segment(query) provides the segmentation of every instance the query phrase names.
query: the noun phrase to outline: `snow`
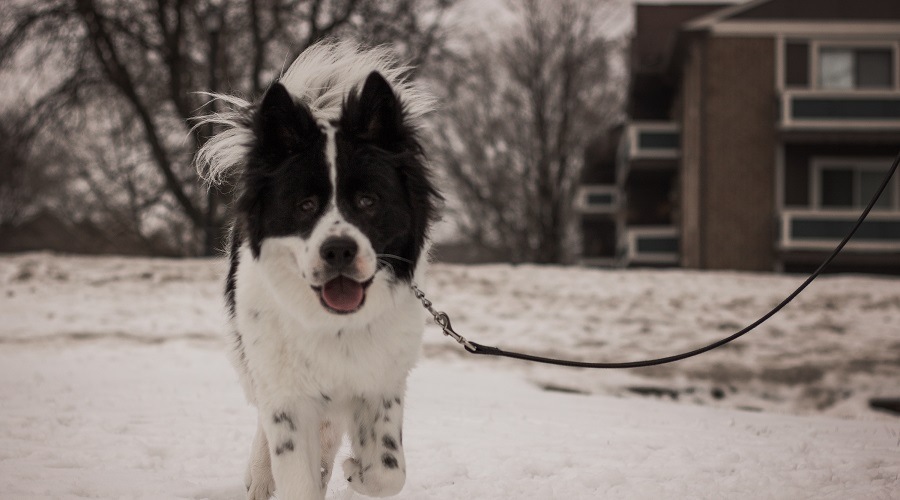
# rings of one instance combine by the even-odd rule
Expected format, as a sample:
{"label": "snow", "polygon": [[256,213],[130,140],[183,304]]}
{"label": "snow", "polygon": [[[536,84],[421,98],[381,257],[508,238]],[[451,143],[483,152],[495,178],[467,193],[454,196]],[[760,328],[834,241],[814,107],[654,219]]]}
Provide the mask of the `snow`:
{"label": "snow", "polygon": [[[398,499],[778,498],[896,498],[900,487],[900,419],[868,409],[868,397],[897,396],[900,367],[900,281],[889,278],[828,275],[768,324],[731,347],[662,369],[591,372],[467,356],[432,325],[427,329],[423,360],[411,376],[404,431],[410,478]],[[243,498],[242,471],[255,427],[255,414],[243,399],[236,378],[222,351],[221,260],[172,260],[58,257],[44,253],[0,258],[0,490],[3,498]],[[670,353],[713,340],[755,318],[800,282],[797,276],[679,271],[606,271],[528,266],[436,266],[426,291],[459,331],[479,342],[588,359],[633,359]],[[357,499],[337,474],[329,486],[329,499]],[[630,388],[668,389],[679,397],[640,398]],[[543,390],[545,386],[591,394],[574,394]]]}
{"label": "snow", "polygon": [[[676,270],[590,271],[578,268],[497,265],[465,267],[437,266],[432,274],[434,293],[429,295],[439,308],[449,312],[456,331],[479,343],[582,360],[627,361],[659,357],[690,350],[728,336],[763,315],[797,287],[806,276]],[[853,276],[824,276],[812,285],[779,315],[735,343],[702,356],[671,365],[628,371],[597,371],[550,368],[505,360],[502,365],[522,370],[535,384],[582,392],[624,395],[635,390],[656,389],[673,393],[681,401],[736,408],[876,419],[866,404],[870,397],[900,397],[900,279]],[[447,351],[460,352],[456,346],[437,335],[426,335],[425,352],[438,356]]]}

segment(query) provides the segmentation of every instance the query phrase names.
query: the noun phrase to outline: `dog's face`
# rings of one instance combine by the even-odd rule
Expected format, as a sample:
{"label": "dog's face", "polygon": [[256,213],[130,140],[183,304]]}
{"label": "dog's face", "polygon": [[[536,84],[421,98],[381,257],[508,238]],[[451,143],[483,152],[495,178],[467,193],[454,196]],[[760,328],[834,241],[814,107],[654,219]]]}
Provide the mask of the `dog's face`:
{"label": "dog's face", "polygon": [[246,162],[237,209],[242,232],[255,259],[273,259],[282,280],[296,280],[318,298],[321,308],[332,314],[354,314],[365,306],[368,288],[377,277],[389,283],[410,282],[424,245],[427,231],[434,216],[438,195],[431,183],[414,128],[406,122],[401,104],[386,81],[377,73],[370,74],[360,91],[351,92],[346,98],[340,119],[333,122],[316,121],[306,106],[294,102],[287,90],[277,82],[270,87],[252,118],[256,143]]}

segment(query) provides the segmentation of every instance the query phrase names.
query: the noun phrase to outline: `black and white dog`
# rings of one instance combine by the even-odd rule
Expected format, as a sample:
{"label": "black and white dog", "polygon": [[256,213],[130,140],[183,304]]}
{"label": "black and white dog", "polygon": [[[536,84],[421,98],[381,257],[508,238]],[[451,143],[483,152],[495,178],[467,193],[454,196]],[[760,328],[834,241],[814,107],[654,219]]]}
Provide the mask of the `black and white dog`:
{"label": "black and white dog", "polygon": [[419,139],[420,117],[430,109],[429,97],[403,78],[405,68],[399,67],[385,48],[361,49],[353,43],[323,42],[306,50],[255,105],[233,96],[215,96],[229,105],[230,110],[201,117],[200,122],[224,125],[224,130],[208,140],[197,157],[211,182],[235,174],[238,194],[225,295],[233,329],[233,360],[250,402],[258,408],[258,426],[245,478],[250,500],[265,500],[275,491],[281,500],[323,499],[343,434],[348,434],[354,457],[343,461],[344,474],[354,491],[374,497],[398,494],[405,482],[402,424],[406,380],[419,352],[425,314],[408,285],[421,279],[427,259],[427,234],[440,198],[431,180]]}

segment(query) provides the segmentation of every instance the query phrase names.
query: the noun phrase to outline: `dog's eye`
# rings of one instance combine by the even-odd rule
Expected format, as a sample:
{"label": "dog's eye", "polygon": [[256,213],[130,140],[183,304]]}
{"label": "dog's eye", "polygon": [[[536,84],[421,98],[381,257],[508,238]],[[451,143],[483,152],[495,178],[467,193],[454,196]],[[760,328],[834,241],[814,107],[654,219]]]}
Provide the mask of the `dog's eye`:
{"label": "dog's eye", "polygon": [[318,207],[318,201],[314,198],[308,198],[303,200],[298,203],[298,208],[304,213],[311,213],[315,211]]}
{"label": "dog's eye", "polygon": [[370,194],[359,194],[356,198],[356,205],[361,209],[367,209],[372,207],[376,204],[377,200],[377,196]]}

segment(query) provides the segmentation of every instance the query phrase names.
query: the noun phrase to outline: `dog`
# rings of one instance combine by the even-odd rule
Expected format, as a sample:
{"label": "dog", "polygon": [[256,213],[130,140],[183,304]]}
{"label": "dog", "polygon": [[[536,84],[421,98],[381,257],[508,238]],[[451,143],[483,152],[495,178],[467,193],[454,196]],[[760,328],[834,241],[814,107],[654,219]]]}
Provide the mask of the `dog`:
{"label": "dog", "polygon": [[197,155],[198,166],[211,183],[236,178],[235,222],[232,230],[225,293],[233,341],[231,357],[248,400],[258,410],[258,424],[245,477],[249,500],[264,500],[274,493],[282,500],[323,499],[343,436],[347,435],[354,455],[342,464],[351,489],[368,496],[391,496],[403,489],[406,473],[402,425],[407,378],[420,349],[426,314],[409,286],[423,281],[428,259],[429,234],[441,200],[422,148],[422,117],[433,107],[429,96],[404,77],[408,69],[398,64],[386,47],[362,48],[351,42],[325,41],[306,49],[254,104],[235,96],[213,95],[228,109],[201,117],[197,124],[214,124],[223,129],[206,142]]}

